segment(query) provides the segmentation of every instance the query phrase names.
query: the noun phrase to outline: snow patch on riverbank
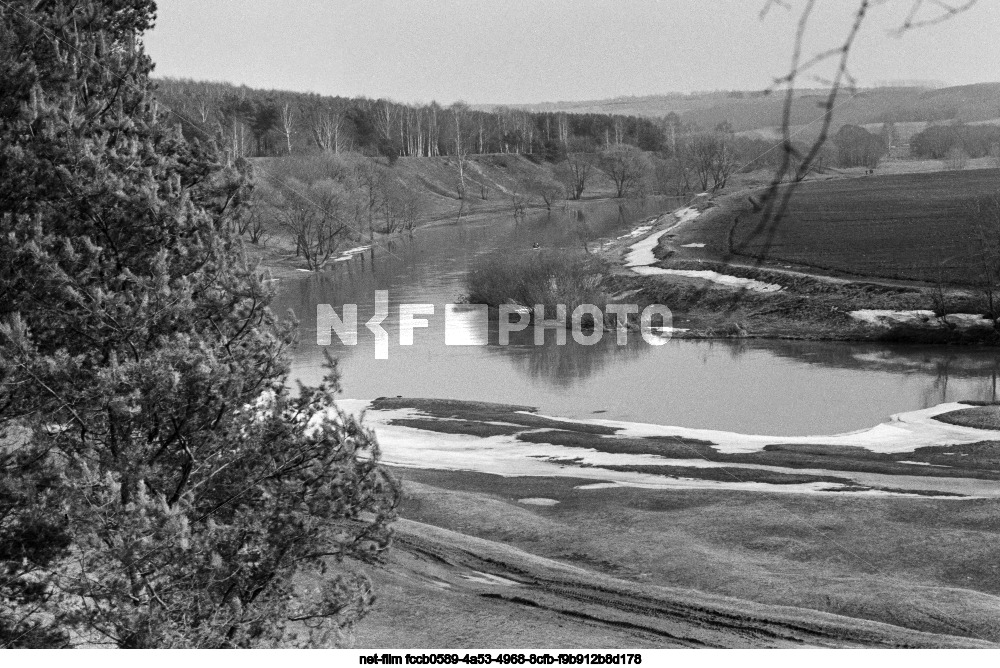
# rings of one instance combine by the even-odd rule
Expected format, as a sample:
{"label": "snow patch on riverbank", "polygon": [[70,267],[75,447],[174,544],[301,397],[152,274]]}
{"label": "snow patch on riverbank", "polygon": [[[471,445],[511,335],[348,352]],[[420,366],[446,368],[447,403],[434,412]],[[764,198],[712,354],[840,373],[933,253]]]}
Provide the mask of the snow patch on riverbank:
{"label": "snow patch on riverbank", "polygon": [[[672,228],[695,219],[700,215],[700,211],[691,207],[676,210],[673,214],[675,221],[672,225],[649,236],[630,246],[630,250],[625,259],[625,266],[637,274],[645,276],[664,275],[675,275],[706,280],[730,287],[753,290],[759,292],[775,292],[782,289],[780,285],[761,282],[753,279],[737,277],[708,270],[688,270],[666,269],[650,266],[657,261],[654,252],[662,236]],[[649,230],[652,226],[643,226],[620,238],[630,237]],[[688,244],[684,247],[704,247],[704,244]]]}
{"label": "snow patch on riverbank", "polygon": [[[433,470],[470,471],[507,477],[528,476],[571,478],[585,478],[601,482],[652,489],[725,489],[796,493],[819,493],[838,487],[829,483],[814,483],[779,485],[751,482],[728,482],[663,476],[654,474],[606,469],[601,466],[625,464],[654,465],[715,466],[719,464],[698,459],[672,460],[649,454],[625,455],[599,452],[589,449],[519,441],[514,436],[504,435],[479,437],[462,434],[436,432],[412,427],[390,424],[395,420],[403,418],[426,418],[426,414],[414,409],[373,410],[366,414],[365,426],[375,431],[382,450],[382,460],[386,465]],[[337,402],[347,412],[359,412],[370,402],[342,401]]]}
{"label": "snow patch on riverbank", "polygon": [[346,261],[352,259],[356,254],[362,253],[371,249],[371,244],[366,246],[361,246],[349,249],[344,251],[336,258],[332,261],[337,262]]}
{"label": "snow patch on riverbank", "polygon": [[630,251],[626,256],[626,267],[632,268],[648,266],[656,261],[653,251],[657,246],[659,238],[669,230],[665,229],[651,235],[631,246]]}
{"label": "snow patch on riverbank", "polygon": [[724,453],[746,453],[759,451],[769,444],[852,446],[886,454],[912,452],[920,447],[961,445],[990,440],[1000,440],[1000,430],[989,430],[953,425],[934,419],[937,415],[969,407],[965,404],[951,402],[920,410],[892,415],[888,421],[870,428],[834,435],[788,436],[748,435],[722,431],[595,419],[577,420],[546,416],[554,420],[597,424],[621,429],[616,435],[625,438],[668,437],[672,436],[711,441],[717,450]]}
{"label": "snow patch on riverbank", "polygon": [[906,325],[937,328],[948,327],[949,323],[959,328],[980,327],[990,325],[990,321],[979,314],[959,313],[949,314],[943,318],[938,318],[932,310],[898,310],[876,309],[864,309],[849,312],[850,317],[876,326],[889,327],[897,325]]}
{"label": "snow patch on riverbank", "polygon": [[[626,267],[639,267],[651,265],[656,261],[653,252],[657,245],[660,238],[668,231],[678,225],[697,218],[700,214],[698,210],[691,207],[686,207],[673,212],[674,223],[630,246],[630,251],[626,256]],[[635,230],[636,235],[644,233],[643,226]],[[653,227],[647,226],[645,232]]]}
{"label": "snow patch on riverbank", "polygon": [[778,291],[782,289],[781,285],[762,282],[752,279],[723,274],[709,270],[690,270],[664,269],[656,267],[645,266],[641,267],[633,267],[632,271],[640,275],[674,275],[701,279],[731,287],[767,293]]}
{"label": "snow patch on riverbank", "polygon": [[[532,476],[586,478],[596,481],[582,489],[600,489],[614,484],[655,489],[698,488],[746,490],[793,493],[834,493],[844,489],[842,485],[828,482],[785,484],[739,481],[740,468],[773,470],[777,473],[839,475],[862,482],[870,475],[815,470],[800,470],[756,464],[728,464],[700,458],[673,459],[651,454],[625,454],[601,452],[588,448],[519,441],[514,434],[479,437],[464,434],[435,432],[430,430],[392,424],[393,420],[428,416],[415,408],[368,411],[364,425],[376,431],[386,464],[411,468],[480,472],[503,476]],[[712,442],[716,450],[725,453],[757,452],[770,444],[850,446],[886,453],[911,452],[920,447],[958,445],[987,440],[1000,440],[1000,431],[976,429],[948,424],[933,419],[936,415],[966,407],[962,404],[948,403],[927,409],[895,415],[887,422],[865,430],[828,436],[768,436],[596,419],[576,419],[542,416],[559,422],[604,425],[619,429],[615,437],[632,438],[675,436]],[[622,465],[698,468],[727,468],[735,473],[733,481],[722,481],[676,477],[606,468]],[[337,403],[346,412],[358,414],[369,406],[369,402],[342,400]],[[962,479],[934,479],[943,492],[961,488]],[[993,491],[978,489],[960,492],[975,495],[995,496]],[[888,484],[879,477],[877,487]],[[865,494],[884,494],[876,490]]]}
{"label": "snow patch on riverbank", "polygon": [[652,224],[650,224],[640,226],[625,234],[616,238],[620,240],[622,239],[633,238],[648,233],[652,228]]}
{"label": "snow patch on riverbank", "polygon": [[679,225],[688,222],[697,218],[701,213],[699,210],[692,207],[686,207],[674,212],[674,216],[676,217],[676,221],[674,225]]}
{"label": "snow patch on riverbank", "polygon": [[546,506],[552,506],[557,505],[560,501],[549,498],[534,497],[532,498],[523,498],[518,500],[518,503],[527,505]]}

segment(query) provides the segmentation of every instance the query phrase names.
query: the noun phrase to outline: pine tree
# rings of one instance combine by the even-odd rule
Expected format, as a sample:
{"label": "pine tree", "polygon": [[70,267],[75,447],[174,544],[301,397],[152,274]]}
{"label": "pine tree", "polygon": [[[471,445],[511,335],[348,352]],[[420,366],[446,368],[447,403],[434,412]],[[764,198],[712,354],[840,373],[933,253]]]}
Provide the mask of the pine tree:
{"label": "pine tree", "polygon": [[214,145],[189,143],[162,119],[148,78],[152,66],[138,39],[155,18],[152,0],[6,1],[0,4],[0,288],[0,544],[21,546],[0,552],[0,641],[10,646],[97,642],[125,647],[236,647],[328,642],[365,611],[373,599],[369,581],[351,561],[376,559],[388,546],[398,492],[395,484],[379,465],[379,449],[372,433],[335,407],[336,365],[322,386],[287,392],[288,355],[295,331],[270,313],[271,284],[248,262],[231,221],[241,214],[251,168],[244,162],[223,168]]}

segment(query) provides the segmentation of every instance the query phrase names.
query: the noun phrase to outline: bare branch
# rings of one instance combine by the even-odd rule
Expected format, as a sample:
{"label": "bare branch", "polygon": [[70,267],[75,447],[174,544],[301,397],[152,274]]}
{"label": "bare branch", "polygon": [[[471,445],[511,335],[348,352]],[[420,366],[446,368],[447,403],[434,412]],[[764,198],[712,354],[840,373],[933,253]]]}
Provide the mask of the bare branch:
{"label": "bare branch", "polygon": [[765,19],[772,6],[779,6],[790,12],[791,8],[790,5],[784,0],[768,0],[765,5],[760,11],[759,16],[761,20]]}
{"label": "bare branch", "polygon": [[937,0],[930,0],[930,3],[942,11],[926,19],[919,19],[918,16],[922,7],[927,4],[926,0],[914,0],[908,13],[901,26],[892,33],[896,36],[900,36],[909,31],[923,27],[939,24],[967,11],[977,4],[979,0],[968,0],[958,5]]}

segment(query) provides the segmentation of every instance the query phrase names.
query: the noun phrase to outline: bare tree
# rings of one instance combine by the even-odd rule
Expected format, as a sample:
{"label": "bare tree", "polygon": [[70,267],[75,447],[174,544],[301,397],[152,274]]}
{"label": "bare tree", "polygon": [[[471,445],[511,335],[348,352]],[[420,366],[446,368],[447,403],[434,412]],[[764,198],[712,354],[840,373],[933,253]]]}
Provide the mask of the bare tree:
{"label": "bare tree", "polygon": [[678,157],[653,159],[652,179],[658,192],[665,195],[680,196],[686,196],[693,192],[694,183],[692,171],[686,161]]}
{"label": "bare tree", "polygon": [[457,172],[457,188],[458,198],[464,200],[466,196],[466,160],[469,152],[469,148],[465,139],[465,127],[467,115],[469,110],[468,105],[462,102],[456,102],[451,107],[454,129],[453,143]]}
{"label": "bare tree", "polygon": [[380,100],[375,103],[371,114],[382,141],[386,145],[391,144],[394,137],[395,123],[397,113],[394,105],[386,100]]}
{"label": "bare tree", "polygon": [[614,182],[616,190],[616,197],[620,198],[637,194],[641,192],[643,184],[651,166],[648,157],[639,149],[629,145],[621,144],[612,146],[599,154],[599,166]]}
{"label": "bare tree", "polygon": [[595,158],[593,154],[582,152],[573,152],[567,154],[566,160],[556,166],[556,177],[564,186],[569,197],[574,200],[580,199],[593,172],[595,165]]}
{"label": "bare tree", "polygon": [[531,199],[531,193],[526,183],[519,180],[514,180],[513,184],[509,187],[508,194],[511,204],[511,210],[515,220],[523,219],[526,215]]}
{"label": "bare tree", "polygon": [[257,206],[249,215],[246,223],[242,232],[252,244],[259,245],[265,245],[268,234],[268,228],[266,222],[266,217],[262,206]]}
{"label": "bare tree", "polygon": [[253,115],[253,108],[251,103],[243,97],[231,95],[221,102],[217,109],[217,124],[220,143],[224,148],[227,158],[230,162],[251,155],[253,137],[250,127]]}
{"label": "bare tree", "polygon": [[697,133],[682,144],[681,152],[682,158],[696,178],[696,183],[702,191],[715,191],[724,188],[733,172],[740,166],[731,136],[723,132]]}
{"label": "bare tree", "polygon": [[975,264],[977,271],[977,283],[985,302],[985,314],[993,321],[995,327],[1000,317],[1000,305],[997,300],[1000,295],[1000,200],[996,196],[979,198],[969,205],[968,214],[973,224],[971,240],[975,248]]}
{"label": "bare tree", "polygon": [[374,157],[367,157],[362,159],[355,165],[354,174],[355,183],[361,195],[362,206],[367,216],[369,236],[374,237],[374,219],[376,212],[380,209],[388,178],[387,171]]}
{"label": "bare tree", "polygon": [[339,153],[341,148],[341,134],[343,126],[343,111],[333,106],[326,104],[321,101],[314,101],[304,107],[302,111],[316,145],[320,150]]}
{"label": "bare tree", "polygon": [[671,111],[661,119],[661,125],[668,140],[671,153],[676,157],[678,153],[678,136],[681,131],[682,123],[679,115],[675,112]]}
{"label": "bare tree", "polygon": [[268,207],[266,191],[259,188],[254,188],[248,193],[241,195],[243,206],[239,206],[237,213],[232,218],[235,232],[244,237],[253,244],[261,244],[268,232],[266,221],[268,217]]}
{"label": "bare tree", "polygon": [[196,108],[197,113],[202,125],[206,125],[210,117],[211,106],[209,100],[203,96],[198,102]]}
{"label": "bare tree", "polygon": [[387,174],[383,182],[380,205],[382,213],[382,232],[388,234],[401,229],[412,230],[415,226],[421,212],[423,203],[420,195],[406,187],[403,183]]}
{"label": "bare tree", "polygon": [[423,197],[417,192],[407,190],[406,195],[400,204],[399,211],[402,223],[402,229],[412,231],[416,225],[424,211],[425,205]]}
{"label": "bare tree", "polygon": [[565,192],[563,187],[559,182],[552,178],[545,175],[540,175],[526,180],[525,185],[529,194],[538,198],[545,204],[547,210],[551,210],[552,206]]}
{"label": "bare tree", "polygon": [[287,152],[290,156],[292,152],[292,134],[295,128],[294,117],[292,108],[289,102],[285,102],[281,107],[279,120],[281,129],[285,139]]}
{"label": "bare tree", "polygon": [[349,209],[349,195],[339,182],[328,180],[307,184],[290,177],[281,184],[280,199],[273,204],[282,226],[296,242],[296,253],[304,258],[310,271],[321,271],[337,252],[349,229],[346,222]]}
{"label": "bare tree", "polygon": [[563,147],[567,147],[568,151],[569,141],[569,126],[567,114],[563,112],[556,115],[557,125],[557,132],[559,141]]}

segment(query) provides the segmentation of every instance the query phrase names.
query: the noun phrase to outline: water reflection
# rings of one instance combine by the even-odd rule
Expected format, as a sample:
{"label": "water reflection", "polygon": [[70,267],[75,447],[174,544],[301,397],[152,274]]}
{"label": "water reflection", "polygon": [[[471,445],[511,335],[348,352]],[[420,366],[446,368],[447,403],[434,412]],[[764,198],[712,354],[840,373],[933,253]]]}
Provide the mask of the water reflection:
{"label": "water reflection", "polygon": [[518,371],[536,382],[549,384],[553,389],[570,389],[575,385],[618,365],[631,363],[652,350],[651,346],[645,343],[637,332],[632,332],[627,345],[617,345],[615,332],[605,332],[600,341],[593,345],[578,345],[569,336],[565,345],[558,345],[552,333],[547,331],[543,345],[534,345],[534,332],[530,329],[510,334],[510,346],[498,346],[496,337],[491,337],[491,344],[484,349],[487,353],[504,359]]}
{"label": "water reflection", "polygon": [[[283,284],[275,309],[292,309],[300,320],[301,344],[295,355],[292,372],[305,382],[316,382],[322,375],[323,349],[316,345],[316,304],[358,304],[358,346],[332,345],[329,351],[340,358],[345,395],[356,398],[398,395],[481,400],[533,405],[548,413],[576,417],[600,416],[617,419],[772,434],[830,433],[872,426],[892,414],[956,399],[995,399],[1000,360],[993,351],[977,349],[755,340],[675,341],[653,348],[633,334],[629,346],[616,346],[614,334],[607,332],[598,346],[554,345],[551,330],[544,345],[535,346],[530,331],[513,334],[511,346],[499,346],[494,328],[488,346],[446,346],[444,330],[445,305],[462,301],[468,267],[475,256],[501,249],[509,253],[530,252],[534,243],[544,247],[572,245],[617,236],[671,206],[669,202],[650,200],[630,202],[575,203],[551,212],[538,212],[516,222],[509,215],[475,219],[418,230],[336,264],[331,272]],[[373,315],[375,290],[388,290],[391,316],[382,324],[390,334],[389,360],[375,360],[372,334],[362,324]],[[399,346],[398,304],[425,303],[435,306],[427,328],[414,330],[415,346]]]}
{"label": "water reflection", "polygon": [[861,343],[846,345],[817,346],[809,342],[745,341],[739,348],[764,350],[778,357],[791,359],[822,367],[886,372],[894,374],[923,376],[929,380],[924,394],[926,403],[932,405],[952,398],[955,394],[949,391],[949,381],[960,380],[962,390],[970,387],[975,399],[996,401],[1000,371],[1000,355],[993,349],[972,347],[965,348],[942,346],[891,346]]}

